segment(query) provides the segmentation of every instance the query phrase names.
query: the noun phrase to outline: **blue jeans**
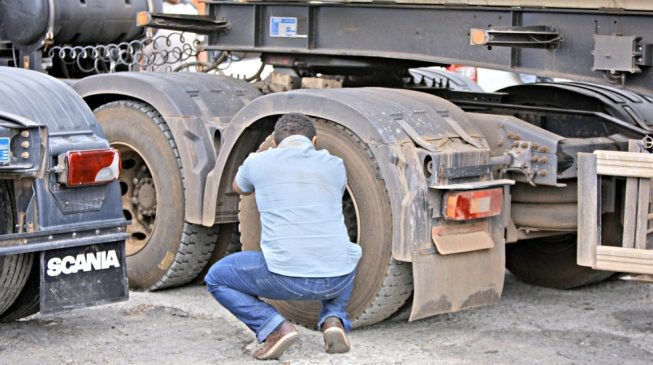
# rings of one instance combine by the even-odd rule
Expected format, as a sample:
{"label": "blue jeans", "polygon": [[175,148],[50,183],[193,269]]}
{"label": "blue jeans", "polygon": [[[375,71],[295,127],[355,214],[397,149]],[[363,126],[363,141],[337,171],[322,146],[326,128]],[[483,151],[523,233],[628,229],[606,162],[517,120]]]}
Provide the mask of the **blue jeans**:
{"label": "blue jeans", "polygon": [[219,303],[255,332],[258,342],[262,342],[286,320],[271,305],[262,301],[258,297],[276,300],[321,300],[321,309],[317,325],[318,330],[326,318],[333,316],[341,319],[346,331],[351,331],[351,325],[346,308],[352,292],[355,270],[349,274],[337,277],[317,278],[290,277],[269,272],[262,252],[246,251],[232,254],[222,259],[211,267],[205,279],[209,291]]}

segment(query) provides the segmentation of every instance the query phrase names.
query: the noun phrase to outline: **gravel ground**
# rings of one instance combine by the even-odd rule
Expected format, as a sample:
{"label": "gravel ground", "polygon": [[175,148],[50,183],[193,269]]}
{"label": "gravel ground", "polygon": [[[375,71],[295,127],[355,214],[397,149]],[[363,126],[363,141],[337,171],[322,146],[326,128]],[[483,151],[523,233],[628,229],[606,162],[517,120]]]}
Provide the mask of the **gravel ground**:
{"label": "gravel ground", "polygon": [[[354,331],[351,335],[352,352],[340,355],[328,355],[323,352],[321,333],[301,328],[301,342],[289,349],[279,361],[269,361],[264,363],[307,364],[615,364],[653,364],[653,285],[616,280],[580,290],[560,291],[527,286],[508,274],[503,297],[498,305],[435,317],[410,323],[398,318],[367,328]],[[0,364],[262,364],[250,358],[249,353],[256,345],[253,334],[211,298],[202,285],[151,293],[132,292],[130,300],[126,302],[45,316],[37,315],[22,321],[0,325]]]}

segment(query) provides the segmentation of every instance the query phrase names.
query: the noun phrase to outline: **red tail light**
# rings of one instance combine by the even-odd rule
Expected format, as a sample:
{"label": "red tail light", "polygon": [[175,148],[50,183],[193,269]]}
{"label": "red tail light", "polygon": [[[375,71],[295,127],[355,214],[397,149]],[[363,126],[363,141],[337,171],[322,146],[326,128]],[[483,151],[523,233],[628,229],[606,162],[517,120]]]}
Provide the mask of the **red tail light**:
{"label": "red tail light", "polygon": [[63,161],[63,170],[60,174],[59,178],[59,182],[63,183],[70,187],[77,186],[94,185],[107,183],[118,179],[120,170],[120,156],[117,150],[111,148],[103,150],[69,151],[58,157],[61,165]]}
{"label": "red tail light", "polygon": [[466,191],[450,192],[445,195],[444,215],[447,220],[467,220],[483,218],[494,216],[501,214],[503,202],[503,188],[493,188],[493,189]]}
{"label": "red tail light", "polygon": [[466,66],[453,64],[446,68],[446,70],[454,72],[467,77],[475,82],[478,82],[477,68],[476,67]]}

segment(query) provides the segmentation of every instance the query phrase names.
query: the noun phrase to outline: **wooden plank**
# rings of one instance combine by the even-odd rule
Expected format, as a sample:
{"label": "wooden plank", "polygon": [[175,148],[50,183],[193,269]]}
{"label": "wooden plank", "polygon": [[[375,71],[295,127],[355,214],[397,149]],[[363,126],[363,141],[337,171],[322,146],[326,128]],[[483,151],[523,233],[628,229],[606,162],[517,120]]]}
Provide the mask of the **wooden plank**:
{"label": "wooden plank", "polygon": [[[646,237],[642,239],[641,238],[637,240],[638,244],[636,244],[637,248],[642,249],[648,249],[653,247],[649,247],[649,241],[648,237],[651,233],[651,226],[650,222],[653,218],[651,211],[651,203],[653,203],[653,194],[650,194],[650,190],[653,186],[650,184],[645,188],[649,190],[649,197],[648,202],[644,202],[643,200],[639,199],[639,204],[646,204],[646,208],[643,206],[638,206],[638,211],[640,215],[638,218],[638,225],[641,220],[646,227]],[[628,142],[628,151],[631,152],[648,153],[648,151],[644,150],[641,140],[636,140],[630,139]],[[642,215],[645,210],[648,212],[646,220],[644,220]],[[640,231],[644,229],[638,226],[637,231],[641,235]],[[650,178],[649,181],[653,182]],[[642,191],[639,192],[642,194]],[[643,240],[643,244],[641,243]]]}
{"label": "wooden plank", "polygon": [[600,166],[604,166],[625,167],[635,169],[649,169],[653,168],[653,164],[646,162],[621,161],[615,160],[606,160],[598,158],[597,161]]}
{"label": "wooden plank", "polygon": [[635,248],[640,249],[646,249],[646,245],[648,225],[649,199],[651,180],[640,178],[638,182],[638,191],[636,228],[635,229]]}
{"label": "wooden plank", "polygon": [[629,152],[617,151],[604,151],[598,150],[593,152],[597,157],[597,173],[600,175],[653,178],[653,154],[639,152],[639,146],[635,143],[629,143]]}
{"label": "wooden plank", "polygon": [[606,165],[623,166],[637,168],[651,168],[653,165],[650,161],[633,161],[627,160],[609,159],[605,159],[598,157],[597,160],[601,164]]}
{"label": "wooden plank", "polygon": [[[651,237],[651,233],[653,233],[652,224],[651,220],[653,219],[652,213],[653,195],[652,193],[649,193],[649,199],[647,203],[648,208],[646,220],[646,238],[643,249],[653,250],[653,240]],[[649,179],[650,182],[649,187],[650,190],[653,189],[653,179]]]}
{"label": "wooden plank", "polygon": [[645,260],[643,262],[649,261],[653,261],[653,250],[646,250],[628,249],[616,246],[612,246],[602,245],[597,250],[597,255],[604,257],[632,258]]}
{"label": "wooden plank", "polygon": [[607,256],[598,254],[597,261],[599,261],[607,263],[613,263],[632,264],[636,264],[640,265],[647,264],[647,261],[641,261],[644,259],[640,258],[625,257],[615,256]]}
{"label": "wooden plank", "polygon": [[653,274],[653,262],[644,265],[628,264],[611,263],[597,262],[597,266],[593,269],[600,270],[618,272],[622,272],[640,274]]}
{"label": "wooden plank", "polygon": [[649,167],[644,168],[623,166],[607,165],[599,165],[596,172],[600,175],[613,176],[636,177],[653,178],[653,165]]}
{"label": "wooden plank", "polygon": [[626,202],[633,202],[626,204],[624,211],[623,236],[622,241],[622,247],[627,248],[635,248],[635,241],[637,217],[638,210],[636,206],[638,197],[638,178],[627,178],[624,200]]}
{"label": "wooden plank", "polygon": [[636,163],[641,162],[653,164],[653,154],[647,153],[643,153],[619,151],[612,151],[598,150],[593,152],[597,157],[598,160],[611,160]]}
{"label": "wooden plank", "polygon": [[594,267],[596,263],[596,249],[600,242],[598,212],[599,212],[598,189],[598,181],[596,159],[595,155],[588,153],[578,153],[577,157],[578,163],[578,234],[577,265]]}
{"label": "wooden plank", "polygon": [[646,274],[653,274],[653,251],[647,250],[628,249],[620,247],[602,246],[597,248],[596,269],[611,271],[615,271]]}

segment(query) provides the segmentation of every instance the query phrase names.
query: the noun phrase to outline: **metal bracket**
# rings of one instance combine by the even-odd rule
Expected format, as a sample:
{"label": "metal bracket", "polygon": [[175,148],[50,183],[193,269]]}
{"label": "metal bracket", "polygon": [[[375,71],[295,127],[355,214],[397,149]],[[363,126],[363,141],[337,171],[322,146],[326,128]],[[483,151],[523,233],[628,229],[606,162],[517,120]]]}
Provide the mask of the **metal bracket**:
{"label": "metal bracket", "polygon": [[533,160],[532,142],[528,141],[516,140],[512,147],[507,153],[513,157],[512,163],[509,167],[523,169],[527,171],[531,171],[531,163]]}
{"label": "metal bracket", "polygon": [[653,66],[653,44],[641,44],[641,36],[600,35],[595,33],[594,37],[595,43],[592,53],[594,57],[593,71],[625,72],[636,73],[642,72],[639,66]]}
{"label": "metal bracket", "polygon": [[227,32],[231,27],[228,21],[220,17],[216,18],[204,15],[188,15],[152,13],[144,11],[137,14],[137,25],[151,28],[164,29],[210,35],[213,34],[219,34]]}
{"label": "metal bracket", "polygon": [[473,28],[470,31],[470,45],[519,47],[524,48],[541,48],[550,49],[557,48],[560,43],[564,41],[564,36],[558,32],[556,28],[544,25],[538,26],[518,26],[496,27],[491,27],[487,29]]}
{"label": "metal bracket", "polygon": [[48,24],[46,33],[43,42],[46,49],[54,44],[54,29],[55,11],[54,0],[48,0]]}

